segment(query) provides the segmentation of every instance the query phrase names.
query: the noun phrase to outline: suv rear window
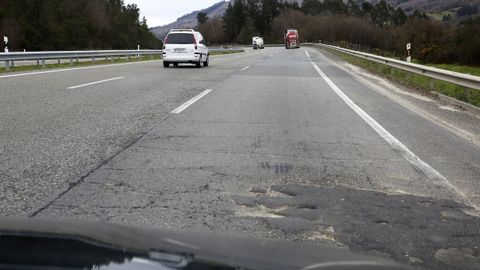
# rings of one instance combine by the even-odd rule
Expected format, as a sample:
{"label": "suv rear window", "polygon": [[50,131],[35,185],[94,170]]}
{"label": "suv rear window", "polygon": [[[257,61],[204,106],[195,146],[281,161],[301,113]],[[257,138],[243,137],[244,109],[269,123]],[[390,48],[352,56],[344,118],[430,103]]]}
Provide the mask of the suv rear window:
{"label": "suv rear window", "polygon": [[166,43],[169,44],[194,44],[195,42],[194,35],[190,33],[172,33],[167,36]]}

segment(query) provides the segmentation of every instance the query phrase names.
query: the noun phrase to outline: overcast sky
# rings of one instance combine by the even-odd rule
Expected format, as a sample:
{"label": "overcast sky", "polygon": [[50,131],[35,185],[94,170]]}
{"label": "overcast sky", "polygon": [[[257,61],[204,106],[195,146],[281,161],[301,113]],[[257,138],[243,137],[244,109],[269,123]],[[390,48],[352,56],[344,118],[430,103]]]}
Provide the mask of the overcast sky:
{"label": "overcast sky", "polygon": [[196,10],[200,10],[208,7],[222,0],[125,0],[125,3],[128,4],[135,3],[140,8],[141,12],[141,16],[145,16],[147,19],[148,26],[151,27],[163,25],[173,22],[179,17],[186,14]]}

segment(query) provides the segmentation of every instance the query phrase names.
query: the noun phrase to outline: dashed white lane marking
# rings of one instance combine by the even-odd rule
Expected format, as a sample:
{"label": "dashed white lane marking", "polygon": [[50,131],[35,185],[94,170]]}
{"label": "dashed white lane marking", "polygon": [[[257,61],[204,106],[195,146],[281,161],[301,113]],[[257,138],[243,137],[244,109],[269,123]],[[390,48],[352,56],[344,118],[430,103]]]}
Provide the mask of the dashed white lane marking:
{"label": "dashed white lane marking", "polygon": [[357,105],[336,86],[309,56],[306,50],[305,51],[314,68],[322,78],[339,97],[354,111],[388,143],[392,146],[392,148],[398,152],[409,162],[425,174],[435,185],[443,187],[460,196],[467,201],[466,196],[444,176],[420,158],[384,128],[361,108]]}
{"label": "dashed white lane marking", "polygon": [[241,71],[244,71],[250,68],[250,66],[247,66],[243,68],[242,67]]}
{"label": "dashed white lane marking", "polygon": [[122,79],[125,77],[117,77],[115,78],[107,79],[99,81],[88,83],[80,85],[68,87],[67,89],[75,89],[84,87],[94,85],[99,84],[116,80]]}
{"label": "dashed white lane marking", "polygon": [[207,89],[193,98],[188,101],[177,108],[174,110],[170,112],[173,114],[178,114],[185,110],[186,109],[194,103],[199,100],[206,95],[212,91],[212,89]]}

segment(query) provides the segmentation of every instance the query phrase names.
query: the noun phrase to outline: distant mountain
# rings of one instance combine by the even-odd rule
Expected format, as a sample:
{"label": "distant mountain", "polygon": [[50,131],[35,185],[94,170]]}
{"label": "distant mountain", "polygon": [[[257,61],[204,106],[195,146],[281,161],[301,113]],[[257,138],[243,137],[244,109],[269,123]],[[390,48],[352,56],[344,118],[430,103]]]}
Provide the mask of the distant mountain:
{"label": "distant mountain", "polygon": [[[480,0],[386,0],[389,4],[396,8],[400,7],[408,13],[412,13],[416,9],[424,11],[429,13],[451,11],[455,11],[460,8],[464,6],[468,6],[472,5],[479,6],[480,4]],[[380,2],[380,0],[355,0],[358,4],[362,4],[364,2],[369,2],[373,4]],[[288,2],[297,2],[300,6],[303,2],[303,0],[285,0]],[[343,0],[346,4],[347,0]]]}
{"label": "distant mountain", "polygon": [[[426,12],[440,12],[458,9],[463,6],[472,5],[480,5],[480,0],[388,0],[387,2],[396,7],[401,7],[404,11],[408,12],[412,12],[416,9],[422,10]],[[371,0],[368,2],[377,2]]]}
{"label": "distant mountain", "polygon": [[154,27],[150,29],[154,34],[157,37],[162,40],[163,40],[166,35],[170,29],[177,28],[194,28],[197,24],[197,14],[201,12],[205,13],[209,18],[213,18],[217,16],[223,16],[224,13],[228,6],[229,2],[224,0],[213,5],[207,8],[202,10],[194,11],[179,18],[174,22],[167,25],[162,26]]}

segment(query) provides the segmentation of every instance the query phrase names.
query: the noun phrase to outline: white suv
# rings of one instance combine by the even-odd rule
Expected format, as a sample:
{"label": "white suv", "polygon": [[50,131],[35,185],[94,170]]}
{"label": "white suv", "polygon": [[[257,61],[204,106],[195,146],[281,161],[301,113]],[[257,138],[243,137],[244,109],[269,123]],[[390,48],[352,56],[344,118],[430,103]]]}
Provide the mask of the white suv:
{"label": "white suv", "polygon": [[164,68],[168,68],[172,63],[176,66],[180,63],[190,63],[195,64],[197,68],[201,67],[202,62],[204,67],[209,65],[209,51],[206,42],[201,33],[197,32],[192,29],[171,29],[164,40],[163,61]]}

